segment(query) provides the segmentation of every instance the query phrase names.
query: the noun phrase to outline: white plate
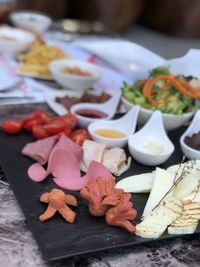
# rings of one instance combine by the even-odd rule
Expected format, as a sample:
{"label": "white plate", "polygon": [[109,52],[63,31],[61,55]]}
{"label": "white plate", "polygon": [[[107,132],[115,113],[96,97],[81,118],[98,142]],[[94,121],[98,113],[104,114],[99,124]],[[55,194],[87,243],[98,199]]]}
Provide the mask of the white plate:
{"label": "white plate", "polygon": [[17,73],[22,76],[32,78],[41,80],[54,81],[53,77],[45,75],[40,75],[34,74],[23,72],[18,69],[17,68]]}
{"label": "white plate", "polygon": [[60,115],[60,116],[65,114],[69,112],[67,108],[66,108],[61,104],[55,101],[55,98],[58,97],[63,97],[67,95],[68,96],[75,96],[80,97],[83,93],[84,92],[80,92],[67,90],[57,91],[59,90],[53,90],[46,92],[44,95],[46,101],[49,106],[56,114]]}
{"label": "white plate", "polygon": [[77,42],[81,47],[100,58],[104,60],[113,66],[123,74],[132,79],[132,82],[137,80],[146,78],[148,76],[149,70],[159,65],[163,65],[165,63],[165,59],[156,54],[150,50],[144,47],[132,42],[126,41],[119,39],[114,39],[92,40],[88,41],[88,40],[81,39],[81,40]]}
{"label": "white plate", "polygon": [[15,87],[16,87],[21,84],[21,79],[16,77],[14,80],[12,77],[12,80],[6,80],[8,81],[4,80],[6,81],[1,80],[1,77],[0,80],[0,91],[4,91],[9,90]]}
{"label": "white plate", "polygon": [[16,74],[15,70],[11,64],[9,64],[9,63],[5,57],[0,55],[0,91],[9,90],[13,88],[18,86],[22,81],[20,77]]}

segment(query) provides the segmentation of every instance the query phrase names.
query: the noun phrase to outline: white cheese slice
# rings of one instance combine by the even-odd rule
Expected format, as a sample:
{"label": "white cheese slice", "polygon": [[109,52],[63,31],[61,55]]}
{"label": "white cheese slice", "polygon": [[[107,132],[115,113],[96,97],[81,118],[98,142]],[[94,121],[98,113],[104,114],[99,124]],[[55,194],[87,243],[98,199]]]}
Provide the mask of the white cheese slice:
{"label": "white cheese slice", "polygon": [[182,213],[168,228],[168,233],[171,234],[189,234],[194,233],[198,225],[198,221],[200,218],[200,202],[186,201],[183,204],[183,209]]}
{"label": "white cheese slice", "polygon": [[196,189],[198,185],[198,181],[193,175],[189,174],[180,181],[175,189],[173,194],[177,196],[176,197],[183,199],[185,197],[189,195]]}
{"label": "white cheese slice", "polygon": [[198,191],[195,190],[189,195],[184,198],[183,197],[183,201],[191,201],[200,202],[200,190],[199,192],[200,189],[197,188]]}
{"label": "white cheese slice", "polygon": [[182,211],[182,202],[171,195],[170,197],[168,197],[160,203],[158,207],[154,210],[140,223],[136,225],[136,235],[146,238],[157,238],[161,236],[165,231],[168,226],[169,225],[178,217],[179,217]]}
{"label": "white cheese slice", "polygon": [[198,225],[198,221],[197,221],[193,223],[180,224],[170,225],[172,226],[168,227],[168,234],[190,234],[194,233]]}
{"label": "white cheese slice", "polygon": [[[190,173],[192,176],[198,180],[200,180],[200,160],[196,160],[194,163],[193,161],[194,167]],[[167,168],[167,171],[175,175],[178,170],[180,171],[178,173],[180,174],[182,170],[182,169],[186,164],[187,163],[183,163],[182,162],[181,167],[180,169],[180,164],[174,165],[171,166]]]}
{"label": "white cheese slice", "polygon": [[151,172],[153,173],[147,173],[136,175],[130,176],[123,179],[118,182],[117,181],[116,188],[120,188],[129,193],[143,193],[150,192],[152,187],[153,181],[155,176],[155,172]]}
{"label": "white cheese slice", "polygon": [[157,167],[156,170],[155,177],[153,182],[153,186],[149,197],[147,202],[143,213],[142,218],[144,218],[150,214],[152,210],[161,200],[169,190],[173,184],[174,180],[174,175],[170,173],[169,173],[165,170]]}

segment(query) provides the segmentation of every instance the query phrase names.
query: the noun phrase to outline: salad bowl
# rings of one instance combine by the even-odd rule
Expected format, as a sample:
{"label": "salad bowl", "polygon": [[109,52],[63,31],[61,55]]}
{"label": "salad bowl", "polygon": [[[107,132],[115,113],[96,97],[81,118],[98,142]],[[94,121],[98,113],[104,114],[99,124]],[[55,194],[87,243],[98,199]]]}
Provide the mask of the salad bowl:
{"label": "salad bowl", "polygon": [[143,80],[139,80],[132,85],[125,83],[122,89],[122,103],[126,110],[130,109],[135,105],[140,105],[140,111],[138,119],[138,125],[144,125],[156,110],[160,110],[162,113],[164,125],[167,131],[176,129],[180,127],[189,122],[192,117],[197,109],[198,109],[195,100],[200,99],[200,95],[198,89],[191,85],[187,77],[179,74],[175,75],[171,73],[168,67],[163,66],[154,68],[150,72],[149,77]]}
{"label": "salad bowl", "polygon": [[[167,131],[174,130],[188,123],[193,116],[194,114],[194,112],[189,112],[181,115],[177,115],[165,113],[162,113],[163,121],[165,128]],[[150,118],[153,115],[154,111],[140,107],[140,109],[138,117],[138,124],[140,125],[144,125]],[[123,104],[127,111],[134,107],[135,105],[131,103],[123,97],[122,98],[121,100]]]}

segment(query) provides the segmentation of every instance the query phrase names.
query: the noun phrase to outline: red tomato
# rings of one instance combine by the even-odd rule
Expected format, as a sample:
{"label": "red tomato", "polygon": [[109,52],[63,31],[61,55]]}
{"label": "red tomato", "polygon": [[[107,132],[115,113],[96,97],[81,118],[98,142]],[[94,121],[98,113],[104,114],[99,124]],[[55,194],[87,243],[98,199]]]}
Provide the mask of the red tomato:
{"label": "red tomato", "polygon": [[73,129],[77,126],[77,119],[75,115],[71,113],[69,113],[60,117],[61,118],[65,120],[66,124],[67,127]]}
{"label": "red tomato", "polygon": [[48,123],[43,126],[48,135],[54,135],[59,133],[65,129],[66,128],[66,124],[64,120],[59,119],[55,120],[57,119],[53,120],[52,120]]}
{"label": "red tomato", "polygon": [[65,128],[64,130],[60,132],[60,134],[64,134],[65,136],[70,137],[72,133],[72,130],[69,128]]}
{"label": "red tomato", "polygon": [[43,123],[47,123],[50,119],[49,115],[46,111],[42,110],[36,110],[34,113],[35,118],[36,118],[40,119]]}
{"label": "red tomato", "polygon": [[39,119],[34,118],[36,119],[29,120],[24,123],[24,129],[29,132],[32,132],[33,127],[36,125],[42,125],[43,123],[43,121],[42,120],[38,118]]}
{"label": "red tomato", "polygon": [[73,133],[72,131],[71,139],[77,144],[81,146],[82,146],[82,145],[86,139],[90,139],[90,136],[87,130],[85,129],[77,129],[79,130],[75,130]]}
{"label": "red tomato", "polygon": [[3,121],[2,126],[3,130],[7,133],[12,134],[17,134],[21,132],[23,127],[23,122],[20,120],[16,120],[12,119],[14,120],[7,120]]}
{"label": "red tomato", "polygon": [[49,116],[47,112],[43,110],[37,110],[28,115],[24,117],[23,122],[26,123],[34,119],[40,119],[43,123],[47,123],[49,120]]}
{"label": "red tomato", "polygon": [[49,136],[42,125],[35,125],[34,127],[33,125],[32,133],[35,138],[40,139],[41,139],[45,138]]}
{"label": "red tomato", "polygon": [[23,123],[25,124],[30,121],[34,119],[35,119],[35,117],[33,113],[32,113],[28,115],[23,118]]}

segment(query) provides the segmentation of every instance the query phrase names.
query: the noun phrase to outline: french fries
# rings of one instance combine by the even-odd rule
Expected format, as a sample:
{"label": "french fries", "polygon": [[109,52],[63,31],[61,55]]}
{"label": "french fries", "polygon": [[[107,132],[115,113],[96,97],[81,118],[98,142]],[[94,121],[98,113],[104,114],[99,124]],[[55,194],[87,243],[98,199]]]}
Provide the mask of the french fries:
{"label": "french fries", "polygon": [[40,41],[37,41],[31,46],[28,52],[24,54],[19,54],[18,59],[20,62],[19,66],[18,64],[18,69],[20,73],[35,75],[50,76],[50,72],[48,68],[49,63],[54,60],[69,57],[65,55],[63,51],[58,48],[51,45],[46,44]]}

